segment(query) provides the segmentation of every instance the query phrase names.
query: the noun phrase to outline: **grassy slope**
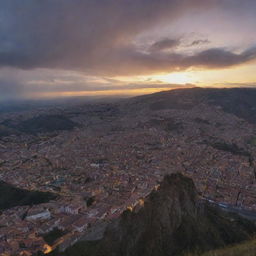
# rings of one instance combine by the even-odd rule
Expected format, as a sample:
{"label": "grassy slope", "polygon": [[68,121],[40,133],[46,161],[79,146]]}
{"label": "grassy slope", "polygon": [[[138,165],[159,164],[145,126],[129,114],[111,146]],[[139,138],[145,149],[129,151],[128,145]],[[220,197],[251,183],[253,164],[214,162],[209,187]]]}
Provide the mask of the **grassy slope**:
{"label": "grassy slope", "polygon": [[252,239],[254,240],[243,242],[243,243],[232,246],[225,248],[212,251],[201,254],[188,254],[185,256],[255,256],[256,254],[256,239]]}

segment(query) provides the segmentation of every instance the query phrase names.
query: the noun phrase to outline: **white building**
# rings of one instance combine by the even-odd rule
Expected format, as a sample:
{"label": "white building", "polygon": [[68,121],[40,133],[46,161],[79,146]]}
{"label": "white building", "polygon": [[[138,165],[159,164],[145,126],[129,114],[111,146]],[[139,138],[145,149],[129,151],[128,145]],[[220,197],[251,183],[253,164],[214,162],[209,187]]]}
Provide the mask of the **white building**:
{"label": "white building", "polygon": [[30,221],[42,219],[49,219],[51,218],[51,214],[49,210],[47,208],[46,210],[42,210],[30,212],[28,214],[26,217],[26,220]]}

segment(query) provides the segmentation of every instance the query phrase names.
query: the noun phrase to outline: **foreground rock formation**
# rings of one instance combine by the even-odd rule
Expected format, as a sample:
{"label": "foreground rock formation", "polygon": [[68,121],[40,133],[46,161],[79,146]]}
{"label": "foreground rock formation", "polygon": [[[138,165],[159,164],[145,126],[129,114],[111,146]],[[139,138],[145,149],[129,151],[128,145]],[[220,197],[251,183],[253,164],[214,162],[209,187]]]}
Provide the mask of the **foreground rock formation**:
{"label": "foreground rock formation", "polygon": [[[199,199],[193,182],[191,179],[185,177],[180,174],[174,174],[166,176],[160,186],[155,189],[145,200],[140,202],[135,208],[129,209],[122,214],[120,218],[109,224],[101,239],[98,233],[94,236],[89,236],[64,252],[60,255],[106,256],[160,256],[183,255],[189,252],[201,252],[210,250],[249,239],[256,230],[256,226],[248,220],[242,218],[237,215],[225,212],[215,206],[211,205],[207,202]],[[59,255],[56,250],[52,255]]]}

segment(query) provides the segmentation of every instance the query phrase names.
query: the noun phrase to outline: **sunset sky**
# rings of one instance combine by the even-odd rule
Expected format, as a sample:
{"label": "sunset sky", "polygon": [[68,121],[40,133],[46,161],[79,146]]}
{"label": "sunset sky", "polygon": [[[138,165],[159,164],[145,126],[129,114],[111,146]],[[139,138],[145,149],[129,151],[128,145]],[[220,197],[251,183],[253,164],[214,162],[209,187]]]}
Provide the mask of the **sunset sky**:
{"label": "sunset sky", "polygon": [[0,0],[0,100],[88,95],[133,95],[153,92],[166,89],[198,86],[231,87],[252,87],[256,85],[256,0],[251,0]]}

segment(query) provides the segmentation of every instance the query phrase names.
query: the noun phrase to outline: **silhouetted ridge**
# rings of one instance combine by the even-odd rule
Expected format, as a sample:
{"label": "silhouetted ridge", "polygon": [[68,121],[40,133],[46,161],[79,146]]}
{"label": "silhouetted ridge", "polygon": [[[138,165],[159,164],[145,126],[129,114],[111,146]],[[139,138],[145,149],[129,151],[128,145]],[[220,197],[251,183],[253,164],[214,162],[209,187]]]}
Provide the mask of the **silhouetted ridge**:
{"label": "silhouetted ridge", "polygon": [[221,107],[223,111],[236,115],[238,117],[242,118],[251,123],[256,123],[256,89],[250,88],[236,88],[226,89],[204,88],[191,88],[187,89],[180,89],[156,93],[148,95],[138,97],[134,98],[134,102],[140,105],[140,104],[148,106],[149,109],[153,111],[169,109],[189,110],[195,106],[202,103]]}

